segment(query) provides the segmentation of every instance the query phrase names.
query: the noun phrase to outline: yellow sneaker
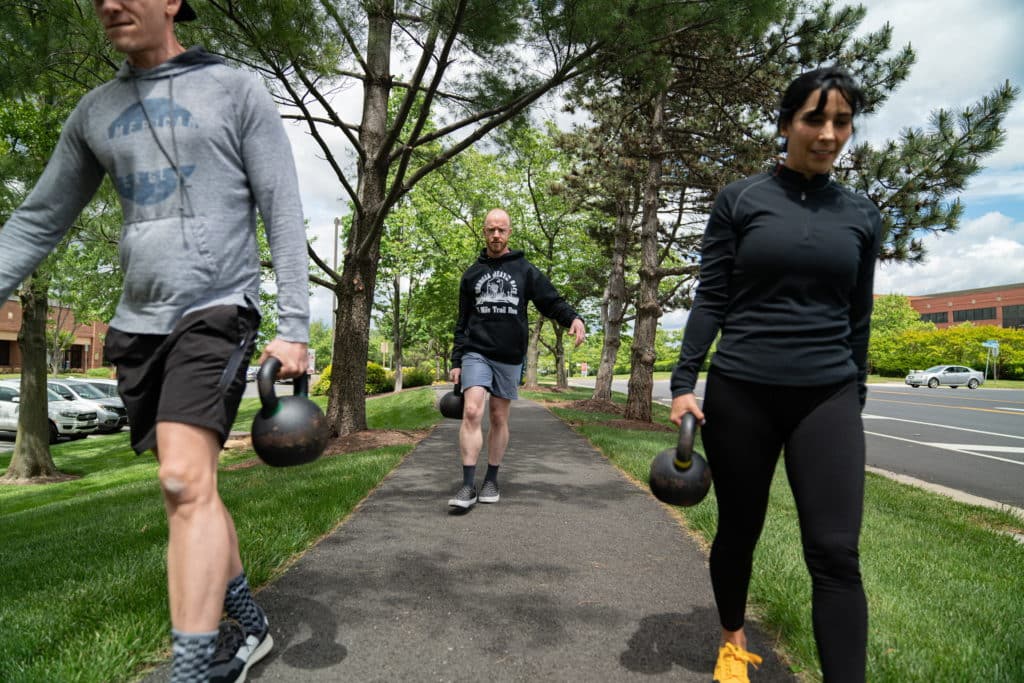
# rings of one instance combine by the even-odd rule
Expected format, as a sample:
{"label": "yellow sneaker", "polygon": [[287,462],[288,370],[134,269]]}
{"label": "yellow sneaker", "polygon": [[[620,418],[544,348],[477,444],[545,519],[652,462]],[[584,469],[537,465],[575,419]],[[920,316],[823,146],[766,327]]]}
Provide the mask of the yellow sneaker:
{"label": "yellow sneaker", "polygon": [[760,656],[743,649],[728,641],[720,649],[713,677],[718,683],[749,683],[749,678],[747,674],[747,663],[753,665],[756,669],[763,660]]}

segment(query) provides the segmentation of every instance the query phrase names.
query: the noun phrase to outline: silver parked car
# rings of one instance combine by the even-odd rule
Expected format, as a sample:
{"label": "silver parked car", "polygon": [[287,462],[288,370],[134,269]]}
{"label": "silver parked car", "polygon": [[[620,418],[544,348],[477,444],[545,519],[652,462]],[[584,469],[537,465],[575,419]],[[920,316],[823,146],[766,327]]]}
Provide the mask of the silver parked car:
{"label": "silver parked car", "polygon": [[965,385],[972,390],[984,383],[984,373],[964,366],[956,365],[937,365],[924,370],[913,370],[905,377],[905,383],[915,388],[925,384],[930,388],[935,388],[942,385],[954,388]]}
{"label": "silver parked car", "polygon": [[[50,443],[55,443],[60,435],[71,438],[83,438],[97,430],[98,416],[93,404],[79,401],[68,401],[48,388],[47,392],[48,400],[49,438]],[[16,380],[0,380],[0,431],[17,431],[18,416],[20,404],[20,383]]]}
{"label": "silver parked car", "polygon": [[113,379],[95,378],[87,377],[89,378],[82,378],[80,381],[91,385],[98,389],[104,396],[118,398],[120,397],[117,388],[117,381]]}
{"label": "silver parked car", "polygon": [[98,432],[103,433],[113,433],[121,430],[128,422],[127,413],[121,397],[110,397],[105,395],[93,385],[77,379],[49,379],[47,384],[50,389],[69,401],[74,400],[90,402],[95,404],[99,419],[99,425]]}

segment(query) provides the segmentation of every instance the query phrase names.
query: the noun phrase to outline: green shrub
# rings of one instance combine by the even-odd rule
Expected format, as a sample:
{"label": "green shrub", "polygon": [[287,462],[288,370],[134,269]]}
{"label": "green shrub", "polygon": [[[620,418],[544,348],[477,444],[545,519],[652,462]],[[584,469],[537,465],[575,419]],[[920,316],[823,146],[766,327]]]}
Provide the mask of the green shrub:
{"label": "green shrub", "polygon": [[[367,395],[389,392],[393,389],[394,379],[394,374],[375,362],[368,362],[365,389]],[[431,385],[434,381],[433,372],[427,368],[412,367],[403,369],[403,387],[408,388]],[[332,365],[328,364],[322,371],[319,380],[310,388],[310,394],[314,396],[326,395],[329,391],[331,384]]]}
{"label": "green shrub", "polygon": [[87,370],[85,374],[89,377],[104,378],[114,378],[116,374],[114,369],[109,367],[98,367]]}
{"label": "green shrub", "polygon": [[369,395],[387,392],[392,390],[393,386],[393,379],[390,379],[390,374],[386,369],[374,362],[368,362],[365,383],[365,394]]}
{"label": "green shrub", "polygon": [[966,323],[942,329],[907,330],[896,334],[878,335],[873,338],[869,358],[874,373],[884,376],[904,376],[910,369],[923,369],[933,365],[946,363],[967,365],[977,370],[985,370],[987,352],[981,343],[991,338],[1000,342],[1000,355],[998,359],[998,377],[1003,378],[1014,378],[1024,376],[1024,331],[992,326],[977,326]]}
{"label": "green shrub", "polygon": [[403,368],[403,388],[408,388],[432,385],[434,378],[433,373],[430,369],[415,367]]}
{"label": "green shrub", "polygon": [[320,396],[327,395],[329,391],[331,383],[331,375],[332,365],[328,364],[321,372],[319,379],[310,389],[310,395],[315,396]]}

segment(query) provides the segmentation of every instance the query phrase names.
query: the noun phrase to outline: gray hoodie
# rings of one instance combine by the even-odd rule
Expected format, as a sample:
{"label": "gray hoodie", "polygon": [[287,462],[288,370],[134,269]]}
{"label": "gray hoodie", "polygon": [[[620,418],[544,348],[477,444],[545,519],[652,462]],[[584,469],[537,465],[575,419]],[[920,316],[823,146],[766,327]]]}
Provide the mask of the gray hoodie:
{"label": "gray hoodie", "polygon": [[256,210],[264,217],[277,281],[280,338],[308,343],[308,267],[304,226],[293,156],[272,97],[255,77],[225,65],[222,59],[196,47],[151,69],[136,69],[125,62],[115,79],[89,92],[70,115],[51,158],[37,185],[0,231],[0,302],[4,301],[14,289],[53,249],[97,190],[105,173],[110,175],[121,199],[123,223],[120,239],[120,259],[125,287],[110,326],[129,333],[167,334],[186,313],[225,303],[258,307],[259,267],[256,234]]}

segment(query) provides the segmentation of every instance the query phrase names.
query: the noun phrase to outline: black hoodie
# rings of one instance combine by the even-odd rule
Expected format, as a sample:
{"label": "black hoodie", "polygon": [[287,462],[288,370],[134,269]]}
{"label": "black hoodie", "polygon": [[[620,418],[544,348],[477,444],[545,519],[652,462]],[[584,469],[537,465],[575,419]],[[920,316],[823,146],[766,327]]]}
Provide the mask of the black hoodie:
{"label": "black hoodie", "polygon": [[453,368],[461,368],[461,360],[465,352],[475,352],[497,362],[513,364],[522,363],[527,350],[528,334],[527,301],[532,301],[541,314],[556,321],[564,327],[569,327],[579,315],[559,294],[547,277],[525,258],[522,251],[513,250],[497,258],[489,258],[485,248],[474,264],[463,274],[460,285],[459,310],[454,335],[454,345],[451,359]]}

